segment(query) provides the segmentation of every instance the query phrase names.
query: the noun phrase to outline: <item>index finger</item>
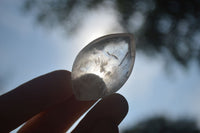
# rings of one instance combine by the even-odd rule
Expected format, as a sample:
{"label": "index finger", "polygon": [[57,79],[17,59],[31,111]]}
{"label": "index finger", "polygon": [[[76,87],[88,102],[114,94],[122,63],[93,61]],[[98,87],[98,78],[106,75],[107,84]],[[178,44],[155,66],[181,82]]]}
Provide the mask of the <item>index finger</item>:
{"label": "index finger", "polygon": [[68,71],[62,70],[58,70],[60,71],[55,71],[44,75],[34,79],[28,82],[23,84],[15,89],[5,94],[0,97],[0,119],[1,131],[5,132],[9,132],[9,131],[14,129],[35,115],[44,110],[55,104],[70,98],[73,95],[71,87],[71,73]]}

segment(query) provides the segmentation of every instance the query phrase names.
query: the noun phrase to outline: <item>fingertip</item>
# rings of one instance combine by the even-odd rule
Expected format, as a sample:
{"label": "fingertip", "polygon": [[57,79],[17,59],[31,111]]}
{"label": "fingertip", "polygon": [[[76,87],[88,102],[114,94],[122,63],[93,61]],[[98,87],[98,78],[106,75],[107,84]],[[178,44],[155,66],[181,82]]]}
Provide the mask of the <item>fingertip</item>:
{"label": "fingertip", "polygon": [[112,101],[116,103],[113,103],[117,106],[118,106],[119,111],[121,114],[121,116],[122,114],[124,118],[127,114],[129,109],[129,107],[128,102],[125,97],[120,94],[116,93],[113,94],[113,96],[112,94],[110,98],[114,100]]}
{"label": "fingertip", "polygon": [[125,113],[128,113],[128,109],[129,109],[128,103],[125,97],[122,95],[118,93],[115,93],[111,95],[107,97],[106,97],[103,99],[101,100],[108,99],[110,100],[114,103],[112,104],[116,104],[122,109],[124,110],[121,110]]}
{"label": "fingertip", "polygon": [[96,125],[97,122],[102,120],[105,121],[109,121],[117,126],[119,125],[126,115],[128,111],[128,103],[127,101],[122,95],[118,94],[113,94],[111,95],[106,97],[99,101],[88,113],[74,130],[73,133],[84,132],[90,132],[92,128]]}
{"label": "fingertip", "polygon": [[107,120],[109,121],[105,120],[101,120],[97,122],[91,130],[91,133],[119,133],[118,125],[117,125],[111,121]]}
{"label": "fingertip", "polygon": [[102,101],[104,105],[102,106],[109,106],[108,108],[112,109],[110,110],[115,109],[115,111],[112,111],[112,113],[114,116],[116,123],[117,124],[119,125],[120,123],[127,114],[129,109],[128,103],[125,97],[120,94],[116,93],[115,93],[111,95],[110,95],[107,97],[103,98],[100,102],[101,103]]}

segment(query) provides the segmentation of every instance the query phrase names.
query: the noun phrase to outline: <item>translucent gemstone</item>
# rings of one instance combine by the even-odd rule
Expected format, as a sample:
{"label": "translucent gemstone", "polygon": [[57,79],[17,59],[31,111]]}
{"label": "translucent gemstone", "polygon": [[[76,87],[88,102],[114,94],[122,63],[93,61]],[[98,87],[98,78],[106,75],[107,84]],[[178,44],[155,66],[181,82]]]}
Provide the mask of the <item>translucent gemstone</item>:
{"label": "translucent gemstone", "polygon": [[104,97],[115,92],[120,89],[127,80],[131,73],[134,64],[135,56],[135,45],[133,39],[133,35],[128,33],[120,33],[118,34],[113,34],[104,36],[97,39],[93,41],[81,50],[77,56],[74,62],[71,75],[72,81],[73,90],[74,94],[78,100],[84,100],[82,101],[92,100],[96,100],[100,98]]}

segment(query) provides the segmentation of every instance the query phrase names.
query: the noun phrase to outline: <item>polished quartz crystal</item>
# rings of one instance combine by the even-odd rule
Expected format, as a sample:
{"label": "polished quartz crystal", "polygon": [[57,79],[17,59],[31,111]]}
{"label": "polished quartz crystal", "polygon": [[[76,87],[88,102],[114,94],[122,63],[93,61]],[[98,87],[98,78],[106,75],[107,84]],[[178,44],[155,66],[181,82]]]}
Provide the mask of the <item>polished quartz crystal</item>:
{"label": "polished quartz crystal", "polygon": [[130,75],[134,64],[135,56],[135,45],[133,39],[133,35],[128,33],[119,33],[117,34],[113,34],[104,36],[97,39],[93,41],[81,50],[77,56],[74,62],[71,75],[72,81],[72,85],[74,94],[78,100],[84,100],[82,101],[92,100],[96,100],[100,98],[104,97],[115,92],[121,88],[126,81]]}

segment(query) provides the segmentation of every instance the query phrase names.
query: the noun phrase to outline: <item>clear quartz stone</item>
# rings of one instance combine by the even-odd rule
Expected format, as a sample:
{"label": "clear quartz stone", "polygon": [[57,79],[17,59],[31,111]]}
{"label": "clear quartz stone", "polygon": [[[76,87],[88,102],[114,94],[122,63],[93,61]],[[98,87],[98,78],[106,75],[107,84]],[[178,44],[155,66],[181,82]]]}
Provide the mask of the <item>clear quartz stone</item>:
{"label": "clear quartz stone", "polygon": [[77,56],[74,62],[71,75],[72,81],[72,86],[75,97],[79,100],[85,101],[90,100],[96,100],[100,98],[104,97],[115,92],[121,88],[126,81],[130,75],[134,64],[135,56],[135,46],[132,34],[126,33],[119,33],[117,34],[113,34],[104,36],[97,39],[93,41],[81,50]]}

